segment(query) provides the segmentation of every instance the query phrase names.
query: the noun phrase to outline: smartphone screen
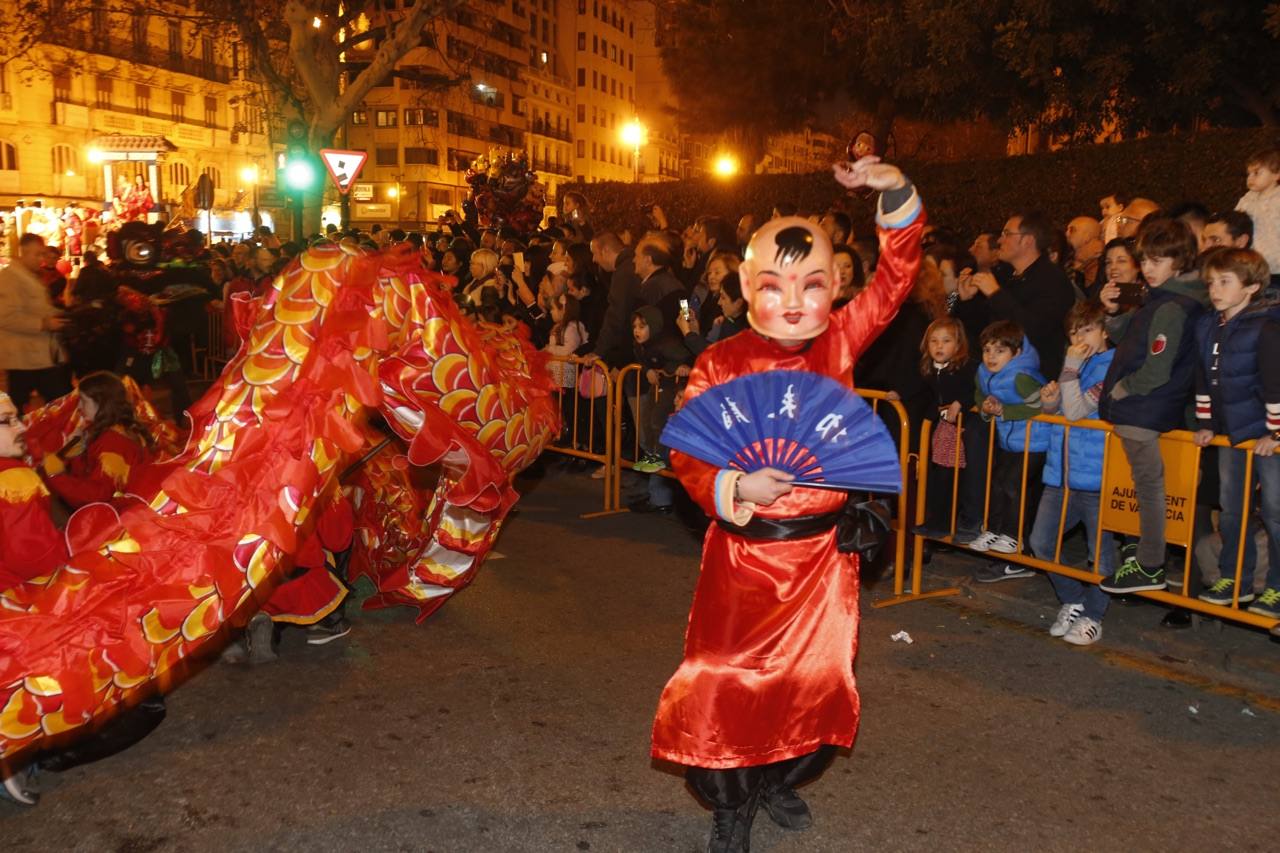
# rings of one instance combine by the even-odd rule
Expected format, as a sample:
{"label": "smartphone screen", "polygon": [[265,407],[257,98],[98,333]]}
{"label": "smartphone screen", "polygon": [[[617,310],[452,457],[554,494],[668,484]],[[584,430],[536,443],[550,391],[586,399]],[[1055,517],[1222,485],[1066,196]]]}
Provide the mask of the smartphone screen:
{"label": "smartphone screen", "polygon": [[1142,284],[1138,282],[1131,283],[1119,283],[1120,292],[1116,302],[1120,305],[1127,306],[1134,306],[1142,304]]}
{"label": "smartphone screen", "polygon": [[679,301],[680,311],[685,314],[689,314],[689,303],[687,299],[680,299]]}

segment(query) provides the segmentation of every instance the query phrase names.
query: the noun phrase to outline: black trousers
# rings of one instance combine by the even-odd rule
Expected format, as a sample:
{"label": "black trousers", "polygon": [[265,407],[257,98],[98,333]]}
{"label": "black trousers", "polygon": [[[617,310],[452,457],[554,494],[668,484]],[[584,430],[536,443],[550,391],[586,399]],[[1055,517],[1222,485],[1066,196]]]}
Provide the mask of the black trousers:
{"label": "black trousers", "polygon": [[33,391],[37,391],[46,403],[71,392],[69,372],[66,366],[60,365],[43,369],[27,370],[8,369],[8,393],[19,412],[23,410]]}
{"label": "black trousers", "polygon": [[[1006,451],[997,447],[992,467],[990,502],[987,528],[993,532],[1018,538],[1019,504],[1022,480],[1023,456],[1021,452]],[[1042,475],[1046,454],[1042,452],[1029,452],[1027,456],[1026,490],[1021,537],[1024,545],[1029,537],[1043,488]]]}
{"label": "black trousers", "polygon": [[838,747],[824,744],[815,751],[805,755],[765,765],[720,770],[692,767],[686,768],[686,780],[697,795],[717,809],[736,809],[762,788],[780,786],[795,787],[818,777],[832,761]]}

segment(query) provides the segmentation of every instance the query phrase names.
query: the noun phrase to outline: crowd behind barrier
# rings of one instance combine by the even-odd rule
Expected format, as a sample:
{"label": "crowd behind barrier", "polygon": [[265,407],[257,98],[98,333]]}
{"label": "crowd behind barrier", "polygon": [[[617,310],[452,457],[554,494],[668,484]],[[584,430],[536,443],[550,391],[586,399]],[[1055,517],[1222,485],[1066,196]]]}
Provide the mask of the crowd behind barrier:
{"label": "crowd behind barrier", "polygon": [[[1199,345],[1216,333],[1201,266],[1224,251],[1258,250],[1250,257],[1266,271],[1280,269],[1280,154],[1271,148],[1237,160],[1248,168],[1247,191],[1232,210],[1221,204],[1231,180],[1211,196],[1217,212],[1192,201],[1168,207],[1126,194],[1118,180],[1099,200],[1098,213],[1082,210],[1063,227],[1034,210],[1006,210],[999,220],[947,223],[953,194],[918,182],[932,221],[924,230],[925,261],[899,314],[855,366],[854,384],[891,423],[903,461],[904,489],[896,502],[895,602],[927,595],[922,568],[923,542],[945,542],[981,554],[1001,553],[1010,578],[1044,558],[1025,553],[1041,490],[1042,451],[979,450],[959,410],[987,417],[975,381],[1011,423],[1060,428],[1070,437],[1087,423],[1116,422],[1098,455],[1109,459],[1152,450],[1161,427],[1143,441],[1130,438],[1149,397],[1152,409],[1215,399],[1217,408],[1205,425],[1227,435],[1210,446],[1254,447],[1256,455],[1230,477],[1270,476],[1280,421],[1280,398],[1270,399],[1277,372],[1259,370],[1276,331],[1274,280],[1253,282],[1250,321],[1263,311],[1269,319],[1230,341],[1227,380],[1255,377],[1256,400],[1216,399],[1216,386],[1193,389],[1192,375],[1210,370]],[[552,449],[592,467],[603,488],[600,512],[669,512],[678,488],[657,437],[698,354],[749,325],[737,270],[747,241],[766,216],[799,213],[820,225],[834,244],[837,308],[874,283],[879,250],[874,234],[861,228],[866,198],[829,192],[821,204],[783,181],[767,184],[779,196],[741,210],[741,218],[713,215],[713,206],[674,210],[645,204],[642,225],[608,214],[618,199],[565,192],[560,213],[531,235],[449,214],[429,233],[375,227],[317,234],[311,240],[343,240],[371,248],[411,242],[427,267],[454,278],[458,305],[478,321],[517,327],[548,354],[566,431]],[[48,337],[71,355],[59,364],[5,363],[20,408],[69,386],[68,376],[104,369],[127,372],[158,395],[176,417],[187,402],[185,383],[212,380],[240,344],[230,307],[235,293],[263,293],[276,273],[302,249],[263,230],[250,240],[206,246],[193,235],[161,243],[165,268],[96,260],[106,240],[85,247],[84,263],[67,271],[39,238],[11,240],[13,264],[4,274],[47,289]],[[1063,327],[1080,305],[1096,306],[1103,344],[1134,378],[1117,383],[1096,366],[1082,397],[1113,410],[1059,424],[1041,401],[1068,375],[1075,330]],[[1235,580],[1225,600],[1186,606],[1256,625],[1268,623],[1259,605],[1280,606],[1280,589],[1242,590],[1250,559],[1266,575],[1251,536],[1227,535],[1237,564],[1212,583]],[[968,453],[986,476],[965,484],[953,477],[949,506],[977,506],[981,548],[956,538],[958,518],[938,537],[929,506],[939,496],[939,447],[950,450],[954,472]],[[1276,527],[1274,499],[1243,488],[1224,510],[1242,525],[1261,514],[1268,532]],[[1017,377],[1007,382],[984,368],[984,351],[994,331],[1012,352]],[[1169,287],[1149,265],[1141,242],[1159,230],[1161,253],[1182,255]],[[1163,603],[1185,604],[1199,578],[1185,558],[1183,593],[1141,591]],[[1201,544],[1216,496],[1201,493],[1188,554]],[[968,341],[968,353],[934,354],[932,340],[938,331]],[[1059,517],[1077,516],[1073,483],[1059,489]],[[1069,170],[1076,186],[1093,186],[1111,171],[1083,180],[1077,173],[1094,155],[1087,152]],[[1084,572],[1054,558],[1059,573],[1097,583],[1103,571]],[[1178,364],[1154,372],[1143,366],[1167,351]],[[1094,551],[1105,551],[1101,527],[1092,524]],[[1189,241],[1191,257],[1170,242],[1174,232]],[[1165,325],[1176,307],[1177,328],[1154,328],[1152,315]],[[1013,435],[1007,424],[994,429],[992,442]],[[1252,434],[1242,436],[1231,422],[1244,417]],[[131,231],[129,239],[158,240],[157,233]],[[1200,478],[1196,463],[1176,476]],[[1154,552],[1155,538],[1147,534],[1144,560]],[[623,494],[638,481],[648,494]],[[1024,425],[1028,447],[1040,433]],[[652,476],[623,479],[624,470]],[[1022,369],[1031,352],[1039,362]]]}

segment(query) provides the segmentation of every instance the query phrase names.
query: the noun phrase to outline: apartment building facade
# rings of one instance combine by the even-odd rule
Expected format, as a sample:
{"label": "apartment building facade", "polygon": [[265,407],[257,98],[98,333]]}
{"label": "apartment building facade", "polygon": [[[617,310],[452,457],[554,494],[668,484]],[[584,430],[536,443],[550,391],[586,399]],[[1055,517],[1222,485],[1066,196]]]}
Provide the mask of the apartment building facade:
{"label": "apartment building facade", "polygon": [[98,208],[109,205],[121,182],[132,183],[141,176],[157,205],[155,217],[176,213],[184,191],[203,173],[213,181],[215,208],[245,206],[253,191],[247,175],[268,175],[272,162],[267,105],[259,87],[251,81],[243,52],[234,43],[197,30],[188,22],[156,10],[122,14],[103,7],[57,29],[22,58],[0,65],[0,208],[39,201],[47,208],[75,204]]}

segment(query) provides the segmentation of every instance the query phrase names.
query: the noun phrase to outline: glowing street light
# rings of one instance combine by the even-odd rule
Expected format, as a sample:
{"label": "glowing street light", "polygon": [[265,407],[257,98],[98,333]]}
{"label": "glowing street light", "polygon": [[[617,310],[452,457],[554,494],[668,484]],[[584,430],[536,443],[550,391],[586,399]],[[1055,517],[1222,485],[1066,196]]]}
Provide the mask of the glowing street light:
{"label": "glowing street light", "polygon": [[387,197],[391,199],[397,198],[399,194],[399,190],[397,186],[392,186],[387,189]]}
{"label": "glowing street light", "polygon": [[639,183],[639,166],[640,150],[647,140],[647,129],[637,118],[625,123],[620,129],[620,138],[622,143],[633,148],[634,181]]}
{"label": "glowing street light", "polygon": [[102,163],[105,158],[104,153],[99,149],[95,147],[92,147],[88,149],[87,155],[90,163],[97,164]]}
{"label": "glowing street light", "polygon": [[737,174],[739,170],[739,164],[737,159],[732,154],[726,153],[722,153],[716,159],[713,164],[713,170],[716,175],[723,178],[728,178]]}

